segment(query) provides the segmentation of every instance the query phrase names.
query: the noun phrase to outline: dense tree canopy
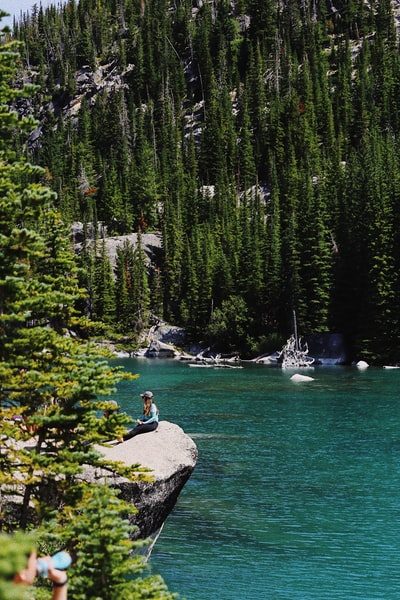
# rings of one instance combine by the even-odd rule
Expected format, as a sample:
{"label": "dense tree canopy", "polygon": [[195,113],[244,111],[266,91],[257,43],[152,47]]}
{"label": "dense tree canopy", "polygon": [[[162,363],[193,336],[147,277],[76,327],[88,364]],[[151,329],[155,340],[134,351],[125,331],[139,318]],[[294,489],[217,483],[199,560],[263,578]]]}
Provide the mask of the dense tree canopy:
{"label": "dense tree canopy", "polygon": [[[74,557],[73,575],[69,584],[72,598],[90,600],[100,597],[110,599],[173,598],[159,577],[141,579],[136,576],[144,569],[142,558],[131,553],[135,549],[127,516],[132,507],[121,500],[111,488],[88,482],[82,475],[84,469],[90,466],[118,472],[129,478],[146,477],[143,472],[105,461],[97,446],[118,436],[129,418],[122,413],[108,420],[101,413],[109,404],[105,399],[124,375],[121,371],[112,368],[93,343],[82,341],[88,329],[88,321],[75,308],[87,294],[79,285],[78,270],[69,235],[55,206],[56,194],[45,184],[46,170],[29,162],[20,145],[35,124],[31,118],[20,118],[12,105],[33,94],[32,87],[15,85],[16,70],[20,63],[19,44],[4,34],[0,42],[0,371],[1,467],[0,471],[1,529],[7,532],[36,530],[36,540],[48,554],[54,548],[66,547]],[[12,540],[4,542],[10,553],[0,564],[0,593],[2,598],[17,598],[18,590],[11,591],[3,580],[12,576],[5,571],[19,564]],[[39,598],[47,598],[45,591]],[[108,314],[103,304],[103,315]]]}
{"label": "dense tree canopy", "polygon": [[[62,7],[36,8],[17,25],[16,34],[24,43],[24,62],[30,76],[44,86],[33,107],[20,102],[19,108],[40,113],[41,134],[28,144],[36,162],[46,167],[51,188],[57,191],[60,210],[67,221],[102,222],[111,234],[158,230],[163,232],[163,253],[154,272],[148,273],[149,294],[144,294],[142,314],[163,310],[163,316],[187,327],[193,337],[201,338],[207,330],[211,340],[218,339],[215,323],[210,329],[212,310],[218,309],[218,321],[240,296],[245,303],[246,335],[241,327],[231,345],[249,353],[263,340],[290,332],[292,309],[296,309],[301,333],[342,332],[357,355],[370,360],[390,360],[399,345],[398,301],[399,291],[399,150],[400,56],[391,1],[307,3],[252,0],[194,3],[190,1],[70,0]],[[98,277],[97,258],[102,254],[99,245],[96,260],[84,263],[97,271],[90,275],[96,316],[103,318],[96,299],[106,279]],[[107,320],[123,332],[137,325],[123,311],[107,312]],[[126,291],[123,272],[119,272],[113,293],[121,300]]]}

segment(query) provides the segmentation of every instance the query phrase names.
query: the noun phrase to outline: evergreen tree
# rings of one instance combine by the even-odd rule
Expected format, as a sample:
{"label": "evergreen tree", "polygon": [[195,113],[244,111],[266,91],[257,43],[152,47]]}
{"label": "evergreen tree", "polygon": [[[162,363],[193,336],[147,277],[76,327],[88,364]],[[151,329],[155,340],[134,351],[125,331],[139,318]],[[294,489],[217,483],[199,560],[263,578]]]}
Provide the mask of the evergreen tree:
{"label": "evergreen tree", "polygon": [[[47,169],[45,179],[58,194],[57,204],[66,222],[104,220],[110,234],[130,233],[138,227],[162,230],[163,252],[149,279],[152,290],[157,281],[159,308],[163,297],[164,317],[197,329],[207,322],[211,305],[219,309],[225,299],[242,295],[244,289],[257,289],[258,300],[246,295],[246,309],[251,315],[247,335],[254,335],[250,323],[258,323],[260,336],[274,329],[281,336],[291,324],[292,309],[296,308],[300,327],[313,330],[330,328],[344,333],[350,345],[378,357],[379,333],[368,336],[359,317],[359,304],[373,316],[379,303],[383,310],[377,321],[392,348],[397,346],[397,324],[394,316],[399,295],[396,225],[399,221],[397,195],[398,166],[385,133],[396,143],[400,124],[400,63],[393,6],[390,0],[369,3],[353,0],[333,4],[251,0],[207,2],[192,6],[191,2],[104,0],[71,0],[60,7],[34,8],[16,28],[24,44],[23,58],[30,78],[45,87],[33,102],[18,101],[20,113],[40,113],[41,125],[26,145],[23,137],[16,141],[22,154],[28,153]],[[393,187],[382,185],[383,160],[364,174],[363,169],[372,164],[371,147],[390,161]],[[271,191],[263,209],[250,199],[245,210],[240,194],[255,186]],[[381,293],[376,256],[384,253],[385,295]],[[371,257],[364,247],[375,226],[379,232],[373,245],[379,254]],[[94,293],[94,260],[89,259],[86,280]],[[385,199],[380,206],[375,197],[382,187]],[[123,278],[120,274],[119,303],[123,301]],[[375,223],[370,207],[377,209]],[[207,242],[207,258],[201,255]]]}
{"label": "evergreen tree", "polygon": [[150,298],[149,285],[144,252],[142,246],[140,232],[138,235],[136,249],[129,242],[125,242],[122,248],[117,249],[116,279],[117,311],[117,318],[118,324],[122,331],[126,333],[136,334],[141,332],[144,327],[148,325],[149,315]]}
{"label": "evergreen tree", "polygon": [[396,148],[390,137],[383,136],[379,130],[373,130],[365,142],[365,152],[364,171],[369,174],[365,181],[366,202],[364,212],[365,237],[363,241],[364,258],[368,271],[365,283],[364,302],[360,310],[359,344],[366,358],[372,360],[388,361],[398,342],[399,330],[399,321],[394,302],[396,296],[397,280],[394,245],[395,236],[393,206],[399,189],[393,187],[397,179],[395,175],[396,163]]}
{"label": "evergreen tree", "polygon": [[243,96],[240,117],[239,143],[238,141],[239,149],[238,155],[239,160],[238,171],[238,181],[239,189],[245,191],[255,185],[257,180],[256,174],[256,170],[253,155],[253,147],[250,130],[251,130],[251,126],[247,106],[246,98]]}
{"label": "evergreen tree", "polygon": [[[77,314],[74,305],[84,292],[79,288],[75,260],[62,222],[53,205],[55,194],[40,182],[45,170],[28,163],[14,146],[15,132],[27,134],[34,124],[31,118],[20,119],[9,103],[32,93],[30,88],[15,89],[11,86],[19,57],[15,41],[0,44],[0,75],[1,79],[0,150],[0,417],[2,422],[0,491],[2,496],[4,525],[18,529],[39,528],[43,542],[65,545],[78,558],[77,581],[70,583],[74,597],[98,598],[100,580],[102,596],[110,598],[172,598],[159,578],[140,581],[127,579],[142,563],[128,556],[133,547],[124,519],[131,506],[117,498],[111,487],[83,481],[81,472],[88,466],[113,470],[128,478],[134,478],[132,470],[106,461],[94,444],[119,435],[128,416],[121,414],[114,420],[99,418],[97,413],[107,407],[107,401],[98,399],[99,395],[107,396],[124,374],[117,369],[113,369],[95,346],[69,333],[86,331],[86,320]],[[112,528],[90,528],[94,518],[99,524],[108,522],[110,505],[114,507]],[[82,581],[91,591],[79,597]],[[11,513],[12,502],[18,505]]]}
{"label": "evergreen tree", "polygon": [[17,533],[13,535],[8,535],[3,532],[0,536],[0,600],[23,600],[27,598],[25,586],[20,585],[16,586],[13,582],[13,578],[15,574],[25,568],[27,564],[27,558],[35,547],[33,539],[25,533]]}
{"label": "evergreen tree", "polygon": [[99,255],[96,259],[94,282],[95,293],[93,303],[91,318],[97,320],[110,324],[115,321],[115,288],[114,277],[111,263],[106,251],[105,239],[103,238]]}

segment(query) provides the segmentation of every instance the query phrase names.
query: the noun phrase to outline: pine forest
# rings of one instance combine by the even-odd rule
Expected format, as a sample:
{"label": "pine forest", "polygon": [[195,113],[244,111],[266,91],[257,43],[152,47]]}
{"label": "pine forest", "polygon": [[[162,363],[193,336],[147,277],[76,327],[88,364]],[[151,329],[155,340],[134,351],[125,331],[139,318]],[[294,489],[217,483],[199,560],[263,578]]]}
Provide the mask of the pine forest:
{"label": "pine forest", "polygon": [[[37,5],[15,25],[14,35],[22,44],[17,83],[38,86],[32,97],[14,101],[18,114],[37,119],[39,124],[29,137],[14,136],[13,144],[33,163],[43,167],[42,183],[57,193],[55,203],[67,228],[82,222],[84,243],[76,258],[84,298],[76,301],[78,310],[93,320],[92,334],[122,336],[133,342],[155,315],[185,328],[189,337],[249,356],[270,347],[275,350],[291,330],[293,309],[302,334],[337,332],[344,336],[352,355],[376,362],[400,360],[400,151],[400,101],[399,6],[390,0],[281,1],[273,0],[70,0],[64,4],[45,8]],[[136,232],[138,243],[119,246],[114,264],[106,252],[105,236],[126,236]],[[150,232],[160,236],[161,244],[150,264],[146,257],[142,238]]]}

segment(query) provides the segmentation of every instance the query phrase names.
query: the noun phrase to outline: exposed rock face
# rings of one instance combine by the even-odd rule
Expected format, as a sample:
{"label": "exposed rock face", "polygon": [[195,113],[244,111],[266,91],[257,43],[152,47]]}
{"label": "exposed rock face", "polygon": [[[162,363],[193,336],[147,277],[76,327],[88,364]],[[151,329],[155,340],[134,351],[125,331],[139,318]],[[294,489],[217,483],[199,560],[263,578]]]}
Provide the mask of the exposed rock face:
{"label": "exposed rock face", "polygon": [[[127,465],[139,464],[150,469],[154,481],[149,483],[141,481],[131,482],[121,477],[106,475],[107,483],[121,490],[121,497],[126,501],[135,505],[138,510],[129,520],[139,528],[133,537],[144,539],[156,533],[172,510],[183,487],[189,478],[196,464],[198,453],[195,443],[178,425],[162,420],[155,431],[142,434],[120,444],[108,448],[101,448],[101,452],[110,460],[123,462]],[[104,483],[105,473],[96,471],[88,474],[90,478]]]}
{"label": "exposed rock face", "polygon": [[145,356],[152,357],[174,358],[180,354],[172,345],[166,344],[158,340],[150,341],[150,344],[145,353]]}
{"label": "exposed rock face", "polygon": [[[104,238],[107,254],[113,267],[115,267],[116,262],[117,250],[128,243],[135,249],[138,245],[138,233],[132,233],[128,235],[114,236],[107,235],[107,229],[102,222],[98,222],[97,238],[98,249],[100,249]],[[88,223],[85,228],[82,222],[74,222],[71,227],[71,232],[74,249],[78,254],[84,248],[85,240],[87,244],[93,244],[95,240],[95,231],[92,223]],[[140,236],[140,242],[148,262],[157,264],[158,260],[158,256],[161,251],[162,243],[162,238],[161,233],[157,232],[151,233],[142,233]]]}
{"label": "exposed rock face", "polygon": [[180,346],[184,346],[185,340],[186,332],[184,328],[183,328],[165,323],[162,323],[154,327],[153,327],[151,332],[152,340],[156,340],[162,342],[166,344],[171,344]]}

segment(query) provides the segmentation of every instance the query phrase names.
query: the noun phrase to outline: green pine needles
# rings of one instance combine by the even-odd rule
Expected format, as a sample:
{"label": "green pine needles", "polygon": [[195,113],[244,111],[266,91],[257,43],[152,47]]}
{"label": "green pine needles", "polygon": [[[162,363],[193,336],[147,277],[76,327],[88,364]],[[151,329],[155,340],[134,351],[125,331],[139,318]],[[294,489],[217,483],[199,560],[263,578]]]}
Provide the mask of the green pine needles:
{"label": "green pine needles", "polygon": [[[20,119],[13,109],[13,102],[32,93],[31,89],[15,85],[20,46],[4,35],[0,47],[0,391],[0,417],[1,421],[0,466],[1,528],[7,535],[0,545],[7,554],[0,555],[0,598],[16,599],[20,590],[10,583],[11,571],[17,571],[26,559],[27,532],[35,529],[39,553],[48,554],[57,549],[66,548],[74,557],[69,586],[71,596],[77,600],[110,600],[150,598],[173,598],[160,578],[152,576],[138,579],[138,575],[145,568],[142,558],[135,552],[140,543],[130,541],[131,528],[127,516],[134,508],[120,499],[115,491],[107,486],[87,483],[81,473],[88,467],[97,467],[115,471],[131,479],[149,476],[115,464],[107,464],[94,446],[121,434],[126,416],[120,415],[110,421],[100,416],[108,401],[96,399],[113,392],[118,381],[126,375],[119,370],[111,368],[96,346],[83,340],[89,323],[74,308],[87,297],[79,285],[78,272],[69,236],[54,205],[55,195],[45,184],[45,170],[29,163],[24,156],[23,141],[34,124],[29,117]],[[39,589],[32,593],[37,598],[48,598],[49,591]]]}

